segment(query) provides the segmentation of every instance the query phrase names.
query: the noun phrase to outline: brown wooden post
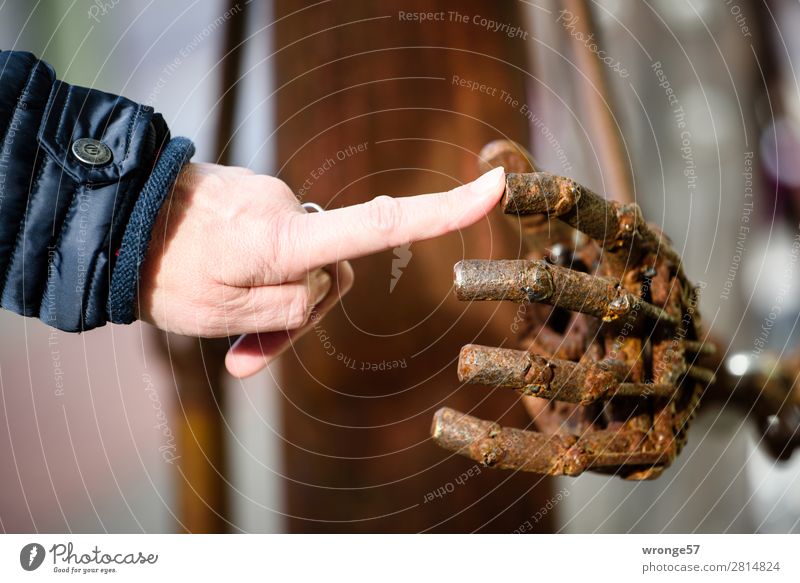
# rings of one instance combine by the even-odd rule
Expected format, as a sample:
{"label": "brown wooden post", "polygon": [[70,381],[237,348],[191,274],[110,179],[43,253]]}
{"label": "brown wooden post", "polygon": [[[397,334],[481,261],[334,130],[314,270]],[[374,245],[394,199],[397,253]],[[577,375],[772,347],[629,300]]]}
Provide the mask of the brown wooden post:
{"label": "brown wooden post", "polygon": [[[472,341],[498,346],[515,342],[514,305],[466,305],[453,298],[452,265],[462,258],[514,258],[523,253],[519,235],[497,214],[464,232],[354,261],[356,284],[343,303],[300,342],[282,362],[282,412],[289,529],[296,532],[451,531],[514,531],[546,505],[551,486],[547,479],[483,469],[438,449],[428,438],[433,411],[444,405],[525,428],[531,423],[516,398],[506,392],[458,385],[455,363],[461,346]],[[274,60],[277,71],[278,173],[301,197],[331,208],[362,202],[380,194],[403,195],[448,189],[477,175],[478,153],[489,140],[506,137],[527,144],[529,121],[525,115],[526,43],[533,42],[529,32],[510,28],[521,23],[516,2],[443,1],[361,2],[334,1],[309,8],[313,1],[276,0]],[[551,531],[553,512],[529,523],[531,532]],[[421,23],[405,15],[422,13],[443,15]],[[502,32],[485,26],[489,21],[509,25]]]}

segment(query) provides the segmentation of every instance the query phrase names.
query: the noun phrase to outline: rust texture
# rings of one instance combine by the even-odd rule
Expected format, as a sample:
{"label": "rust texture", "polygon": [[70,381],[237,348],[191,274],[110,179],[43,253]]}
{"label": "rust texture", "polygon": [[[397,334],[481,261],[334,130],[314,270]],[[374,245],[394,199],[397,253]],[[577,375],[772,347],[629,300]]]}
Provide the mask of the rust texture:
{"label": "rust texture", "polygon": [[645,223],[637,206],[610,202],[570,179],[532,171],[532,158],[516,143],[493,142],[481,153],[484,162],[527,171],[507,174],[503,211],[520,219],[521,233],[530,247],[528,258],[515,260],[463,260],[454,266],[455,294],[462,301],[508,301],[520,303],[526,320],[520,331],[520,350],[470,344],[462,348],[457,366],[460,382],[518,390],[533,420],[534,430],[509,428],[446,408],[437,411],[432,428],[432,439],[439,445],[488,466],[553,475],[577,475],[587,470],[615,474],[630,480],[653,479],[662,474],[686,443],[690,424],[701,404],[701,398],[737,407],[757,420],[766,447],[777,459],[787,459],[800,442],[800,352],[783,359],[753,361],[738,376],[730,372],[714,342],[705,337],[698,312],[701,291],[689,282],[668,239],[655,227]]}
{"label": "rust texture", "polygon": [[538,302],[597,317],[608,323],[629,314],[635,319],[646,317],[674,326],[679,323],[678,318],[626,291],[612,278],[595,276],[559,266],[549,264],[543,260],[466,260],[457,263],[454,269],[454,280],[456,296],[462,301],[481,300],[503,300],[521,302]]}
{"label": "rust texture", "polygon": [[461,382],[516,389],[521,394],[538,431],[507,428],[448,409],[437,412],[432,429],[433,439],[439,445],[489,466],[555,475],[576,475],[589,469],[636,480],[658,477],[680,452],[705,389],[715,381],[715,373],[697,360],[714,354],[714,347],[704,341],[698,310],[699,292],[687,279],[669,240],[644,220],[638,206],[610,201],[571,179],[533,170],[532,158],[516,143],[494,143],[483,149],[484,164],[493,163],[528,171],[507,173],[502,211],[523,221],[518,225],[531,249],[527,258],[511,260],[463,260],[454,266],[454,292],[461,301],[508,301],[520,304],[524,315],[519,350],[473,345],[462,347],[457,372]]}
{"label": "rust texture", "polygon": [[653,384],[626,382],[629,372],[623,361],[609,359],[587,364],[582,364],[556,358],[547,358],[525,351],[473,345],[467,345],[461,349],[458,366],[458,377],[462,382],[514,388],[526,395],[577,403],[586,404],[614,396],[638,396],[648,390],[653,396],[670,397],[674,391],[674,386],[667,383]]}
{"label": "rust texture", "polygon": [[503,213],[517,215],[544,214],[550,217],[557,217],[571,226],[578,229],[606,246],[617,245],[630,238],[638,220],[641,225],[640,214],[624,213],[624,209],[632,209],[633,205],[621,205],[613,201],[608,201],[589,189],[582,186],[571,179],[543,172],[533,172],[518,174],[511,173],[506,175],[506,190],[502,203]]}
{"label": "rust texture", "polygon": [[639,431],[594,431],[581,436],[565,434],[545,434],[512,428],[504,428],[495,423],[479,419],[444,407],[435,413],[431,433],[435,442],[446,449],[457,452],[489,467],[527,471],[550,475],[578,475],[590,468],[617,467],[623,465],[639,466],[661,463],[664,455],[655,445],[649,442],[647,433]]}
{"label": "rust texture", "polygon": [[640,208],[635,203],[623,204],[608,200],[571,179],[543,172],[506,174],[506,190],[501,205],[505,214],[522,215],[536,215],[557,218],[587,235],[609,251],[623,250],[632,264],[640,263],[642,254],[648,251],[659,255],[680,269],[681,263],[679,255],[673,250],[669,241],[663,236],[658,228],[650,226],[644,221]]}
{"label": "rust texture", "polygon": [[[577,234],[573,228],[561,221],[555,222],[548,221],[547,215],[530,214],[509,216],[510,222],[516,227],[530,252],[532,258],[543,258],[542,253],[546,247],[557,246],[563,249],[571,244]],[[507,173],[531,173],[537,170],[536,162],[523,146],[510,140],[495,140],[485,145],[482,149],[479,156],[479,171],[483,173],[497,166],[502,166]]]}
{"label": "rust texture", "polygon": [[679,255],[658,228],[645,222],[633,195],[634,191],[625,144],[614,116],[604,66],[580,39],[596,33],[588,0],[564,0],[562,6],[576,17],[578,35],[570,39],[571,55],[592,91],[581,91],[593,143],[599,144],[599,160],[611,201],[568,178],[539,172],[531,156],[517,143],[496,141],[483,148],[481,170],[502,165],[507,173],[502,210],[514,220],[529,251],[525,261],[463,261],[454,268],[456,297],[464,301],[505,300],[522,304],[525,324],[519,328],[519,351],[468,345],[462,349],[458,373],[462,382],[517,388],[533,421],[533,430],[507,428],[448,409],[437,411],[432,429],[434,442],[488,466],[554,475],[576,475],[589,469],[633,480],[652,479],[662,474],[686,443],[690,422],[703,401],[738,407],[757,422],[766,448],[778,459],[787,459],[800,444],[800,352],[783,358],[758,357],[734,374],[703,329],[698,311],[699,292],[685,276]]}

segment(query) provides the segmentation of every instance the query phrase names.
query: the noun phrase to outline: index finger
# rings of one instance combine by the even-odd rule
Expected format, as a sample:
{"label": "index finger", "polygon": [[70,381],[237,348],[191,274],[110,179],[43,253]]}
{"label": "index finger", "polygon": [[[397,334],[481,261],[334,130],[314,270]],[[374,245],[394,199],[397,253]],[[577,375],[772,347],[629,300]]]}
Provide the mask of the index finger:
{"label": "index finger", "polygon": [[305,271],[344,260],[353,259],[413,242],[433,238],[471,225],[486,215],[498,202],[505,188],[504,171],[501,166],[488,172],[476,180],[447,192],[396,198],[380,196],[366,203],[319,213],[297,216],[289,235],[291,248],[289,270]]}

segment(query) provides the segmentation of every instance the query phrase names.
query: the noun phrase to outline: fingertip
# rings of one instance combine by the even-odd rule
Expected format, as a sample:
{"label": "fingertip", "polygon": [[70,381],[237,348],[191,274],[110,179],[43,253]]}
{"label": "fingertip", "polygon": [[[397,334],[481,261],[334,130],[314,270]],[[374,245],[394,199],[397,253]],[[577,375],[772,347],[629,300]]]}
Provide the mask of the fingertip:
{"label": "fingertip", "polygon": [[229,350],[225,358],[225,366],[229,374],[235,378],[242,379],[249,377],[261,370],[267,364],[263,361],[258,363],[252,362],[250,358]]}
{"label": "fingertip", "polygon": [[267,359],[260,355],[257,357],[250,355],[234,352],[229,349],[225,359],[225,366],[230,375],[238,379],[243,379],[252,376],[265,368],[268,364]]}
{"label": "fingertip", "polygon": [[487,172],[474,181],[469,184],[470,189],[476,194],[482,197],[485,197],[491,200],[493,205],[498,202],[505,188],[505,170],[501,165]]}
{"label": "fingertip", "polygon": [[454,230],[470,226],[488,215],[499,202],[505,191],[505,174],[504,169],[501,165],[487,172],[472,182],[468,183],[453,191],[454,196],[452,202],[457,208],[455,220],[451,222],[449,230]]}

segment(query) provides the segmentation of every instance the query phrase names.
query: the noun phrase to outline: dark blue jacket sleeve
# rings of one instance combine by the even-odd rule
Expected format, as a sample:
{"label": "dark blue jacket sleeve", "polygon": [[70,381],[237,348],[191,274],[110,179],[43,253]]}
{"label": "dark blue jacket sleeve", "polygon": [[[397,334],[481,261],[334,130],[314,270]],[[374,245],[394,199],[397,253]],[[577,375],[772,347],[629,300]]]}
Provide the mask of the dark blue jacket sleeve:
{"label": "dark blue jacket sleeve", "polygon": [[156,216],[181,168],[193,154],[193,146],[187,138],[171,138],[163,118],[151,108],[105,92],[74,86],[57,80],[52,68],[28,52],[0,51],[0,306],[19,314],[39,318],[47,324],[66,331],[86,331],[109,322],[128,323],[133,321],[140,266],[146,253]]}

